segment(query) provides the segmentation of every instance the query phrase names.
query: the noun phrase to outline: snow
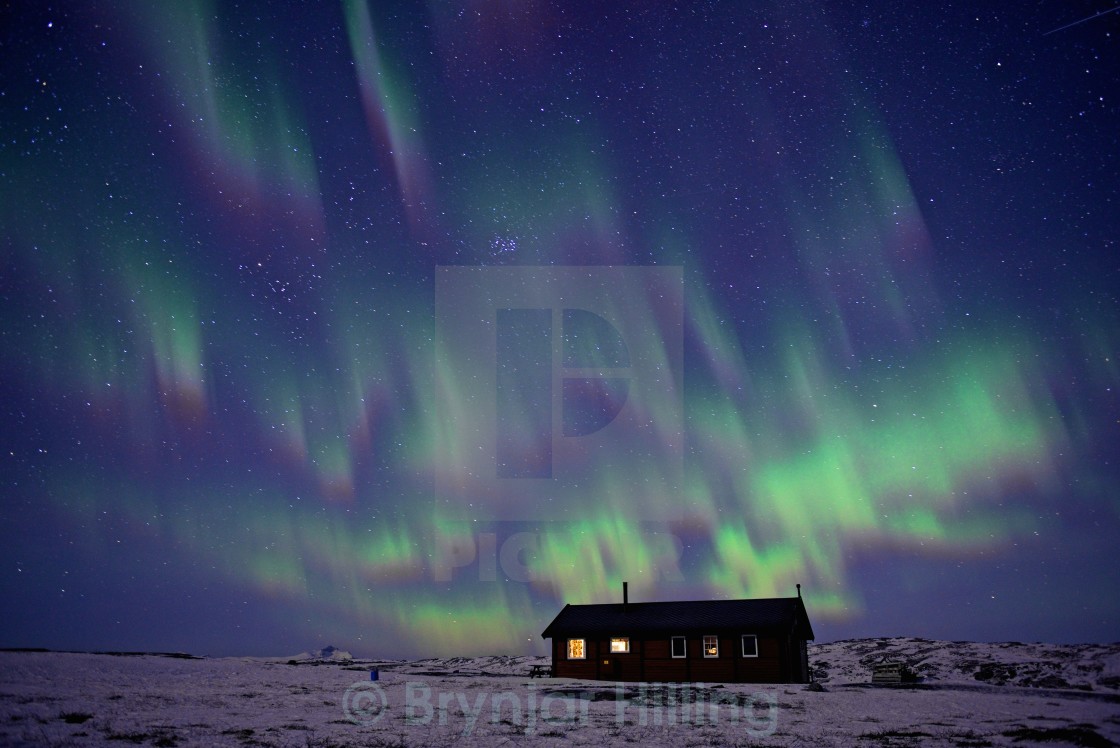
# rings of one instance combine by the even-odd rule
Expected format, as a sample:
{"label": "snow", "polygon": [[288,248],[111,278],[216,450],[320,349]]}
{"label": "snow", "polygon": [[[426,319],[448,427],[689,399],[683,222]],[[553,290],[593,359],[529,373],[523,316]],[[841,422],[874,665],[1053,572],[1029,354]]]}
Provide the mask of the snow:
{"label": "snow", "polygon": [[[1120,645],[989,644],[894,638],[845,641],[810,647],[810,662],[825,690],[815,691],[804,685],[704,684],[620,684],[569,679],[528,679],[530,666],[549,663],[545,657],[507,656],[413,660],[349,660],[320,651],[307,658],[198,658],[41,652],[0,652],[0,745],[322,746],[527,745],[762,746],[897,746],[1112,745],[1120,739]],[[872,664],[905,661],[922,679],[915,686],[877,687],[869,685]]]}
{"label": "snow", "polygon": [[865,682],[873,665],[885,662],[904,662],[924,681],[942,683],[983,683],[1038,687],[1101,689],[1115,693],[1120,691],[1120,644],[1106,645],[1087,644],[1077,645],[1026,644],[1017,642],[993,643],[947,642],[915,638],[896,637],[852,640],[810,647],[810,661],[820,680],[825,683]]}

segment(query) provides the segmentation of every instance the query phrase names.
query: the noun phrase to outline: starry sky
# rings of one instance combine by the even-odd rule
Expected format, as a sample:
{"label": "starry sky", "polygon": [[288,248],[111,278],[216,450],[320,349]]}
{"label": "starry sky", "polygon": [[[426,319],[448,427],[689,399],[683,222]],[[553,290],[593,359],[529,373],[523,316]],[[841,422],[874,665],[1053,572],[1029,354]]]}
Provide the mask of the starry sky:
{"label": "starry sky", "polygon": [[412,2],[16,2],[0,7],[0,379],[0,646],[284,655],[331,643],[369,657],[545,652],[539,634],[564,604],[617,601],[627,580],[632,600],[791,596],[800,582],[819,641],[886,634],[981,640],[1114,641],[1120,638],[1118,268],[1120,225],[1120,16],[1108,2],[936,3],[475,0]]}

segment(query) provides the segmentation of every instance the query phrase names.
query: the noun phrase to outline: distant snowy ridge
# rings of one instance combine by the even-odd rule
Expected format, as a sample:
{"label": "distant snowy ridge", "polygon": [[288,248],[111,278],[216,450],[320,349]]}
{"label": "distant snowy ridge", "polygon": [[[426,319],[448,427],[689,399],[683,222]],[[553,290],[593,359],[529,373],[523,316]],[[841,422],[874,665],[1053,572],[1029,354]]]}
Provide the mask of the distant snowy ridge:
{"label": "distant snowy ridge", "polygon": [[347,651],[339,649],[333,646],[328,646],[320,650],[315,650],[308,652],[303,652],[287,659],[294,661],[303,662],[349,662],[353,660],[351,653]]}
{"label": "distant snowy ridge", "polygon": [[839,641],[809,647],[809,658],[815,679],[826,684],[868,683],[874,665],[889,662],[904,662],[923,682],[942,683],[963,683],[1048,688],[1067,688],[1120,692],[1120,644],[1089,644],[1071,645],[1015,642],[991,643],[940,641],[909,637],[890,637]]}
{"label": "distant snowy ridge", "polygon": [[525,676],[533,665],[550,665],[550,657],[543,656],[489,655],[491,656],[429,658],[409,661],[382,666],[386,669],[407,673],[429,673],[472,675],[506,675]]}

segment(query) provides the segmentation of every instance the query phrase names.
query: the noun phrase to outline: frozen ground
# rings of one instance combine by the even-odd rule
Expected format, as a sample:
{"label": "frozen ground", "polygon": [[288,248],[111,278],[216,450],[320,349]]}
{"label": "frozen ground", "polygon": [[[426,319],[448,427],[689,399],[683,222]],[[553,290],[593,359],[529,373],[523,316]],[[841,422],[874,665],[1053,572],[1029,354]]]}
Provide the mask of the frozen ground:
{"label": "frozen ground", "polygon": [[[752,746],[925,746],[1116,745],[1120,738],[1120,645],[984,644],[899,638],[846,641],[811,648],[811,662],[826,690],[816,691],[802,685],[622,684],[524,677],[531,665],[548,662],[538,657],[445,658],[409,661],[369,661],[307,657],[190,659],[171,657],[22,652],[0,652],[0,745],[319,746],[533,745]],[[905,661],[923,678],[916,686],[871,687],[870,666],[883,661]],[[377,668],[381,679],[371,684],[368,671]]]}

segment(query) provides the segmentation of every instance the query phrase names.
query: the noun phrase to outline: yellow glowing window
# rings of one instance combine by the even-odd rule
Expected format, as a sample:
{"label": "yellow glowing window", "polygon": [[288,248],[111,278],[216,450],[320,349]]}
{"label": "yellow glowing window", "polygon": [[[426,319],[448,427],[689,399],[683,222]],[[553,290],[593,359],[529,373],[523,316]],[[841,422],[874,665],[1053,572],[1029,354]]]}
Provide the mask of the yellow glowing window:
{"label": "yellow glowing window", "polygon": [[630,653],[630,645],[629,638],[612,638],[610,644],[610,651],[613,653]]}
{"label": "yellow glowing window", "polygon": [[568,659],[586,659],[585,639],[568,639],[567,654]]}
{"label": "yellow glowing window", "polygon": [[718,657],[718,637],[714,635],[705,635],[703,638],[703,645],[704,657],[709,658]]}

